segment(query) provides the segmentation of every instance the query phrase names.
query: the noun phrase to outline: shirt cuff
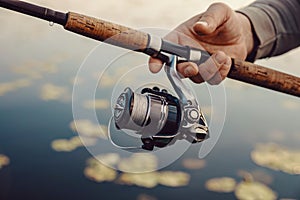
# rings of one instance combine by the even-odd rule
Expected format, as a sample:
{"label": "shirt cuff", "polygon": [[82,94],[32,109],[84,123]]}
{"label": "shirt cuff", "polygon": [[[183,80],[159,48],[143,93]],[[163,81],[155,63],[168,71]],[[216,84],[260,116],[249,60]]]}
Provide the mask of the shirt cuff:
{"label": "shirt cuff", "polygon": [[252,28],[254,43],[254,47],[252,52],[248,55],[247,60],[252,62],[257,59],[271,56],[275,46],[276,40],[276,31],[274,27],[273,23],[268,14],[262,9],[253,5],[249,6],[236,11],[238,12],[245,15],[250,21]]}

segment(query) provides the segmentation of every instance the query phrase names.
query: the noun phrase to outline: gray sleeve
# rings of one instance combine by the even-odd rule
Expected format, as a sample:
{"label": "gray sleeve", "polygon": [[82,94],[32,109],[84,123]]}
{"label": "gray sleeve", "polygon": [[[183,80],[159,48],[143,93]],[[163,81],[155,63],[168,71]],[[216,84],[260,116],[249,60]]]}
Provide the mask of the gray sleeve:
{"label": "gray sleeve", "polygon": [[300,0],[258,0],[248,6],[237,11],[247,16],[251,23],[255,41],[253,52],[248,56],[247,60],[252,61],[256,59],[274,56],[282,54],[300,45]]}

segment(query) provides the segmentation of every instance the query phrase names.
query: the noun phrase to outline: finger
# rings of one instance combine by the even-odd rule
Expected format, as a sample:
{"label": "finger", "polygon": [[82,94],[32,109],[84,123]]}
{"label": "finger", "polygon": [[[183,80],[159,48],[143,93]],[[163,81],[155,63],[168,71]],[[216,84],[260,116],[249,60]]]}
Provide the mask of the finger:
{"label": "finger", "polygon": [[219,73],[219,71],[222,67],[226,67],[226,70],[230,66],[229,59],[231,63],[231,60],[224,52],[220,51],[218,51],[209,58],[206,62],[199,65],[199,73],[203,79],[203,80],[207,81],[211,79],[215,76],[216,73]]}
{"label": "finger", "polygon": [[218,72],[209,80],[207,82],[212,85],[216,85],[221,83],[227,76],[230,70],[231,64],[232,62],[230,57],[227,57],[227,59],[225,63],[221,65],[221,66]]}
{"label": "finger", "polygon": [[200,75],[198,73],[198,75],[190,77],[191,80],[195,83],[199,84],[203,82],[204,82],[204,81]]}
{"label": "finger", "polygon": [[177,69],[180,74],[182,74],[183,77],[187,78],[187,77],[191,79],[192,81],[196,83],[200,83],[204,82],[204,81],[200,75],[199,72],[198,67],[195,63],[189,62],[185,62],[177,65]]}
{"label": "finger", "polygon": [[213,33],[216,29],[229,19],[231,11],[232,11],[230,7],[223,3],[214,3],[202,14],[199,20],[195,23],[193,28],[196,33],[200,35]]}
{"label": "finger", "polygon": [[158,59],[150,57],[149,61],[148,62],[149,70],[153,73],[158,73],[161,69],[163,65],[162,61]]}
{"label": "finger", "polygon": [[197,64],[190,62],[182,62],[184,63],[180,63],[177,65],[177,69],[178,71],[182,76],[187,78],[188,77],[192,77],[197,75],[198,73],[198,68]]}
{"label": "finger", "polygon": [[[156,58],[152,57],[151,56],[148,62],[149,70],[153,73],[157,73],[161,70],[163,66],[163,62],[160,60]],[[173,31],[169,33],[163,38],[166,40],[176,43],[178,43],[178,36],[176,31]]]}
{"label": "finger", "polygon": [[195,63],[191,62],[185,62],[177,65],[177,69],[180,74],[184,77],[186,78],[190,78],[194,83],[200,83],[204,82],[204,81],[200,75],[199,73],[199,69],[197,65]]}

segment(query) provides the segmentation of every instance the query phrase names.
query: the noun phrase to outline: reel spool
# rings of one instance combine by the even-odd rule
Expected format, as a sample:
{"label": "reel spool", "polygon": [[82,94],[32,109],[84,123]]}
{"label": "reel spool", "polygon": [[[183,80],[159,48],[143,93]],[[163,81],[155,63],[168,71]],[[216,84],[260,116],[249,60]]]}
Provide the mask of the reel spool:
{"label": "reel spool", "polygon": [[181,111],[179,99],[167,93],[167,90],[163,89],[160,91],[158,87],[154,87],[153,89],[145,88],[142,90],[141,94],[133,92],[130,88],[126,88],[122,94],[118,98],[114,111],[114,116],[115,124],[118,129],[122,129],[135,130],[137,134],[141,135],[143,143],[144,143],[143,148],[149,150],[153,150],[154,146],[159,147],[165,147],[178,133],[181,117]]}
{"label": "reel spool", "polygon": [[[167,76],[178,96],[178,98],[168,93],[167,89],[161,89],[157,87],[149,88],[144,88],[139,92],[135,92],[131,89],[127,87],[119,96],[115,104],[113,114],[113,120],[115,127],[119,130],[129,130],[134,131],[135,134],[140,136],[143,144],[140,148],[152,151],[156,147],[162,148],[175,143],[178,140],[185,139],[192,143],[202,142],[204,140],[208,138],[208,127],[204,116],[199,107],[197,100],[189,89],[184,84],[178,74],[176,69],[177,57],[172,55],[170,58],[171,62],[164,66]],[[130,149],[132,147],[122,147],[117,145],[119,148]],[[111,140],[114,145],[115,143]]]}

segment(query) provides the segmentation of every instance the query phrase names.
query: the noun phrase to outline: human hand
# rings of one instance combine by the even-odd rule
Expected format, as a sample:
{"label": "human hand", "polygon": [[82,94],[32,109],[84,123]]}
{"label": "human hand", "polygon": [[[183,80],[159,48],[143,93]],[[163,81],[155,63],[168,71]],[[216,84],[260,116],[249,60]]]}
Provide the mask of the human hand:
{"label": "human hand", "polygon": [[[166,40],[186,46],[187,45],[192,47],[204,49],[213,55],[205,62],[198,66],[194,63],[188,62],[178,64],[177,69],[184,77],[188,77],[195,82],[198,83],[205,81],[213,85],[218,84],[225,79],[230,69],[231,63],[231,58],[237,58],[245,60],[247,56],[253,49],[253,37],[250,22],[247,17],[234,11],[228,6],[222,3],[213,3],[205,12],[195,16],[180,25],[167,35],[164,40]],[[162,62],[159,60],[154,58],[150,58],[149,63],[149,68],[151,72],[156,73],[160,71],[162,67]]]}

